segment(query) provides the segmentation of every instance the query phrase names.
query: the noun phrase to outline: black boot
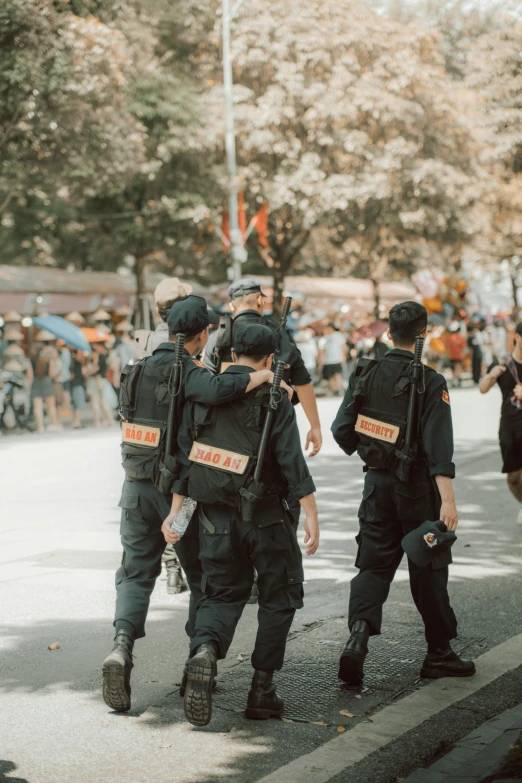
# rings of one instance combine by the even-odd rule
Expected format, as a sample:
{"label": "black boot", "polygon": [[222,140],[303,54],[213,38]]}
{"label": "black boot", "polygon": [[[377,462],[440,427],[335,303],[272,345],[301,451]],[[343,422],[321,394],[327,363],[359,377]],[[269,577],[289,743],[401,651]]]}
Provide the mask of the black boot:
{"label": "black boot", "polygon": [[264,720],[274,717],[279,717],[283,714],[284,708],[284,700],[276,695],[276,685],[272,682],[273,672],[269,671],[255,670],[250,691],[248,695],[247,706],[245,713],[245,718]]}
{"label": "black boot", "polygon": [[359,620],[353,623],[350,637],[342,654],[340,659],[338,677],[347,684],[353,686],[359,686],[363,683],[364,674],[363,665],[368,652],[368,643],[370,632],[369,624],[363,620]]}
{"label": "black boot", "polygon": [[195,726],[206,726],[210,721],[212,714],[212,692],[214,688],[214,681],[217,671],[217,650],[213,643],[201,645],[193,656],[188,662],[187,673],[187,678],[184,695],[184,710],[188,721]]}
{"label": "black boot", "polygon": [[[183,671],[182,680],[180,686],[179,695],[183,698],[185,694],[188,678],[188,668],[190,660],[190,654],[185,663]],[[217,688],[217,682],[214,678],[212,686],[212,691],[215,692]],[[217,666],[216,668],[216,677],[217,675]]]}
{"label": "black boot", "polygon": [[105,659],[102,666],[103,678],[103,697],[105,702],[109,707],[118,712],[124,712],[129,710],[131,706],[131,690],[130,681],[131,671],[133,667],[132,654],[135,639],[126,631],[121,630],[116,633],[113,650]]}
{"label": "black boot", "polygon": [[166,566],[167,574],[167,594],[178,594],[186,590],[187,586],[183,576],[182,570],[180,565],[176,563]]}
{"label": "black boot", "polygon": [[447,677],[468,677],[474,675],[476,671],[475,663],[469,660],[463,660],[454,652],[449,644],[438,648],[428,649],[420,674],[421,678],[436,679]]}

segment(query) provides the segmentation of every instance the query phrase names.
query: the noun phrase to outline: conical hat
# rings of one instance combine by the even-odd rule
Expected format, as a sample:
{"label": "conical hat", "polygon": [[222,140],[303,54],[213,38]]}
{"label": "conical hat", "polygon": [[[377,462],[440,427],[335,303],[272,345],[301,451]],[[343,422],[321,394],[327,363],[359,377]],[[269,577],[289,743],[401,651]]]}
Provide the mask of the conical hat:
{"label": "conical hat", "polygon": [[9,323],[17,322],[21,322],[22,320],[22,316],[20,315],[15,311],[10,311],[4,315],[4,322]]}
{"label": "conical hat", "polygon": [[107,334],[111,334],[111,330],[109,326],[103,323],[102,323],[96,326],[96,328],[98,332],[102,332]]}
{"label": "conical hat", "polygon": [[15,372],[19,372],[23,371],[23,366],[15,359],[11,359],[4,365],[3,369],[7,371]]}
{"label": "conical hat", "polygon": [[116,331],[129,332],[133,330],[134,328],[132,324],[127,320],[124,320],[115,326]]}
{"label": "conical hat", "polygon": [[8,327],[5,332],[4,339],[8,341],[12,341],[23,340],[23,335],[21,331],[15,327]]}
{"label": "conical hat", "polygon": [[133,310],[127,305],[122,305],[124,306],[120,306],[116,311],[117,316],[123,316],[128,317],[132,315],[133,314]]}
{"label": "conical hat", "polygon": [[37,334],[35,338],[36,341],[41,342],[49,341],[53,341],[57,339],[55,335],[54,335],[50,332],[46,330],[42,330],[37,333]]}
{"label": "conical hat", "polygon": [[16,345],[9,345],[3,352],[5,356],[21,356],[25,355],[23,350],[20,346]]}
{"label": "conical hat", "polygon": [[107,321],[111,320],[111,316],[107,311],[102,308],[100,308],[93,314],[92,319],[96,321]]}
{"label": "conical hat", "polygon": [[85,321],[84,317],[77,311],[73,311],[69,313],[69,314],[65,316],[65,320],[75,323],[83,324]]}

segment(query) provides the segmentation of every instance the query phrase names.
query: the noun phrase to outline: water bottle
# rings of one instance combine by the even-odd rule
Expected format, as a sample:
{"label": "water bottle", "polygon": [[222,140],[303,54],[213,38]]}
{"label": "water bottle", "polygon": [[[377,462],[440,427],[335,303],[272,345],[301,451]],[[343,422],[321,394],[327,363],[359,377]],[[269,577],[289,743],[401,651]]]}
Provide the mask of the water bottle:
{"label": "water bottle", "polygon": [[181,537],[185,532],[193,515],[197,505],[196,501],[188,497],[186,497],[183,501],[179,511],[171,524],[171,529]]}

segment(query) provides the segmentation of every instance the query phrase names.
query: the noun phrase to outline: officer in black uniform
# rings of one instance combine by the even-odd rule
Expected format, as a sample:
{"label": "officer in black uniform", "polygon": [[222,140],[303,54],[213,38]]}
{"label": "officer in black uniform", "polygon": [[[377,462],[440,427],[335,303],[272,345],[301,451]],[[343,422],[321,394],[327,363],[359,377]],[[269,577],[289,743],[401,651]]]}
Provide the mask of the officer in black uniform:
{"label": "officer in black uniform", "polygon": [[275,356],[276,360],[283,359],[289,367],[284,380],[296,389],[299,400],[310,424],[310,428],[305,445],[305,452],[312,444],[311,456],[315,456],[320,450],[322,443],[321,427],[317,407],[317,402],[311,378],[305,366],[297,345],[288,329],[281,329],[280,324],[264,316],[264,304],[265,296],[258,281],[253,278],[248,278],[233,282],[228,290],[232,315],[221,316],[219,327],[210,337],[204,354],[203,361],[206,367],[215,374],[222,372],[232,363],[232,350],[236,328],[249,323],[264,324],[273,331],[277,338]]}
{"label": "officer in black uniform", "polygon": [[[179,408],[189,414],[196,403],[213,404],[225,403],[244,396],[246,392],[271,379],[273,375],[268,369],[250,376],[228,375],[214,376],[192,357],[199,354],[208,340],[208,313],[206,301],[201,297],[189,296],[171,306],[168,316],[169,341],[163,343],[148,357],[135,365],[129,365],[123,370],[120,397],[122,424],[122,459],[126,476],[120,503],[122,509],[121,534],[123,553],[121,565],[116,574],[115,645],[103,664],[103,692],[105,701],[113,710],[122,711],[130,710],[131,698],[130,678],[134,640],[143,637],[151,593],[161,570],[161,557],[165,548],[165,541],[161,531],[162,522],[170,514],[172,493],[179,490],[179,477],[168,470],[165,464],[165,435],[171,388],[171,371],[174,355],[176,334],[182,332],[186,336]],[[186,630],[190,638],[194,635],[195,606],[201,595],[201,570],[198,558],[198,543],[197,520],[193,519],[176,550],[188,580],[191,591],[191,608]]]}
{"label": "officer in black uniform", "polygon": [[[284,394],[275,414],[263,468],[264,495],[256,504],[252,523],[244,519],[240,507],[243,488],[247,488],[254,466],[270,396],[270,386],[264,386],[235,402],[204,411],[195,411],[195,429],[187,494],[199,502],[200,559],[203,572],[204,595],[198,606],[185,695],[185,710],[188,720],[195,725],[207,725],[211,716],[211,694],[217,659],[225,658],[244,607],[250,595],[255,568],[258,574],[259,604],[258,631],[252,662],[255,670],[247,704],[246,717],[264,719],[282,714],[285,703],[277,695],[272,676],[283,664],[287,636],[296,610],[302,607],[303,579],[301,555],[286,501],[289,493],[306,510],[305,539],[308,555],[315,552],[320,540],[314,493],[315,487],[302,453],[293,407]],[[274,333],[263,324],[246,324],[234,333],[233,363],[221,377],[249,378],[254,371],[271,367],[276,344]]]}
{"label": "officer in black uniform", "polygon": [[[392,307],[389,316],[389,334],[395,346],[382,360],[361,360],[352,376],[342,405],[332,426],[333,436],[344,452],[350,455],[356,451],[364,462],[366,474],[362,503],[359,510],[360,529],[356,564],[360,573],[352,580],[349,610],[349,627],[351,635],[340,660],[339,678],[352,686],[361,685],[369,635],[380,634],[383,605],[387,598],[392,580],[403,556],[402,539],[426,520],[442,520],[450,531],[456,528],[458,520],[451,481],[455,475],[450,400],[445,379],[430,367],[424,367],[420,394],[416,457],[407,484],[397,477],[398,454],[405,429],[415,337],[426,332],[427,312],[423,306],[414,302],[405,302]],[[450,646],[450,641],[457,636],[457,622],[448,597],[448,565],[452,562],[449,549],[422,568],[408,558],[411,593],[424,622],[428,651],[421,672],[422,677],[469,676],[475,673],[474,663],[460,659]]]}

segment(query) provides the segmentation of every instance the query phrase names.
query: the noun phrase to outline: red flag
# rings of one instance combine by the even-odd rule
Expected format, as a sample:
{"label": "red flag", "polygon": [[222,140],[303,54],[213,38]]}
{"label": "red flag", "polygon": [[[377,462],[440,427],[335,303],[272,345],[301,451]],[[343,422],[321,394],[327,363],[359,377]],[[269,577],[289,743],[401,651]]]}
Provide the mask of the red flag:
{"label": "red flag", "polygon": [[239,228],[241,232],[243,239],[243,243],[247,242],[246,241],[247,225],[247,221],[245,208],[244,191],[241,190],[238,195],[238,216]]}
{"label": "red flag", "polygon": [[222,234],[228,242],[228,246],[224,240],[222,240],[222,249],[226,253],[230,246],[230,234],[229,215],[228,211],[224,211],[223,213],[221,229],[222,230]]}
{"label": "red flag", "polygon": [[258,233],[258,240],[260,245],[265,248],[269,248],[269,243],[267,235],[268,231],[268,217],[269,213],[267,200],[265,201],[252,220],[252,224]]}

